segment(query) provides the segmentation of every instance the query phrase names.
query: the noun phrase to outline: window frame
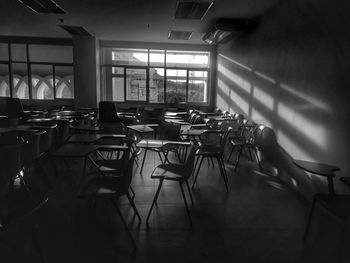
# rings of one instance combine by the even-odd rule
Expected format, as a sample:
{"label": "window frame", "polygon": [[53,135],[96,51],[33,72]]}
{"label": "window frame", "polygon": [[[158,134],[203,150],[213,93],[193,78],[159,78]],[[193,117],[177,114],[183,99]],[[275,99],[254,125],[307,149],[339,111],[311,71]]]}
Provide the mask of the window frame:
{"label": "window frame", "polygon": [[[71,39],[46,38],[24,37],[0,37],[0,43],[7,45],[8,53],[8,60],[0,60],[0,64],[7,64],[9,69],[9,77],[10,93],[10,97],[14,97],[14,86],[13,79],[14,75],[13,68],[13,64],[25,64],[27,68],[26,67],[26,72],[28,83],[29,94],[28,98],[21,98],[21,100],[28,101],[38,102],[39,101],[50,101],[48,102],[61,101],[74,100],[74,85],[73,88],[73,98],[57,98],[56,93],[55,68],[57,66],[63,66],[72,67],[73,75],[74,77],[74,69],[73,56],[71,63],[65,62],[39,62],[30,60],[30,54],[29,50],[31,45],[66,46],[73,47],[73,43]],[[47,99],[41,99],[33,98],[32,74],[31,69],[32,65],[47,65],[52,66],[53,86],[53,98]],[[26,59],[16,60],[12,59],[12,45],[25,45]],[[0,99],[6,98],[8,97],[1,96]]]}
{"label": "window frame", "polygon": [[[115,45],[104,45],[102,41],[100,45],[101,51],[100,63],[101,79],[101,91],[103,99],[117,101],[118,103],[135,104],[169,105],[175,105],[173,104],[183,105],[206,106],[210,105],[211,99],[211,94],[214,87],[213,80],[213,64],[212,57],[215,55],[213,50],[209,48],[205,49],[186,49],[175,47],[168,48],[150,47],[143,47],[121,46]],[[139,68],[146,69],[146,101],[127,100],[126,87],[126,68]],[[184,70],[186,71],[186,88],[185,101],[177,103],[169,103],[166,98],[167,90],[167,69]],[[187,67],[171,66],[167,66],[166,60],[168,51],[176,51],[186,53],[206,53],[208,56],[208,64],[203,67],[191,67],[190,65]],[[188,95],[189,87],[189,71],[207,71],[207,83],[206,98],[201,102],[188,102],[189,93]],[[138,49],[147,50],[148,57],[147,66],[141,65],[129,65],[117,64],[112,60],[112,55],[113,49],[129,50]],[[150,70],[154,68],[164,69],[164,85],[163,89],[164,97],[164,102],[150,102]],[[113,87],[112,81],[107,79],[108,77],[112,79],[117,74],[110,73],[109,77],[108,69],[114,67],[124,68],[124,96],[123,100],[114,100],[112,93]],[[154,65],[150,60],[150,54],[156,51],[164,51],[164,65],[162,66],[158,64]],[[111,57],[109,61],[107,56]]]}

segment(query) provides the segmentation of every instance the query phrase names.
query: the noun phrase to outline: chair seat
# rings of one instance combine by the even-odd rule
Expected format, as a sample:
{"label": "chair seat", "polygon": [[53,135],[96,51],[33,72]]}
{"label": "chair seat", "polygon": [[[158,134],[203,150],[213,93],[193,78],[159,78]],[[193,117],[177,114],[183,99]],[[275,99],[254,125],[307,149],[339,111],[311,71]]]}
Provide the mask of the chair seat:
{"label": "chair seat", "polygon": [[151,178],[156,179],[162,179],[160,178],[171,180],[181,181],[183,177],[185,174],[185,169],[184,165],[178,164],[162,164],[158,166],[157,167],[153,172],[151,176]]}
{"label": "chair seat", "polygon": [[106,171],[106,172],[109,171],[116,170],[120,171],[122,166],[122,160],[97,160],[96,163],[98,165],[101,172]]}
{"label": "chair seat", "polygon": [[79,197],[99,197],[103,198],[118,197],[125,194],[122,190],[121,192],[122,187],[119,183],[118,177],[103,177],[101,178],[94,178],[87,183],[83,189],[79,194]]}
{"label": "chair seat", "polygon": [[346,195],[322,194],[317,194],[313,197],[316,199],[325,207],[330,211],[337,215],[342,217],[345,218],[350,216],[350,195]]}
{"label": "chair seat", "polygon": [[247,142],[245,138],[239,137],[237,138],[232,138],[229,140],[231,144],[231,145],[236,146],[241,146],[246,144]]}
{"label": "chair seat", "polygon": [[222,153],[222,149],[219,147],[203,147],[205,148],[200,148],[197,153],[197,155],[208,156],[220,156]]}

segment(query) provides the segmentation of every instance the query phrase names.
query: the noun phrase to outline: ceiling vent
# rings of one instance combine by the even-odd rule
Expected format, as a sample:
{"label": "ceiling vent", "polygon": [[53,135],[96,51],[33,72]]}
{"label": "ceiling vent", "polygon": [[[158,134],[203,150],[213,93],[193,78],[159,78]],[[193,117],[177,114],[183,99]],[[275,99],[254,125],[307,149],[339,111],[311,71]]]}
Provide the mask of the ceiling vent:
{"label": "ceiling vent", "polygon": [[218,19],[209,29],[207,33],[206,32],[202,38],[202,40],[208,44],[214,45],[220,43],[224,43],[234,38],[237,38],[248,32],[252,29],[253,20],[249,19]]}
{"label": "ceiling vent", "polygon": [[213,2],[185,1],[179,0],[177,3],[174,19],[197,19],[201,20],[205,15],[211,7],[213,4]]}
{"label": "ceiling vent", "polygon": [[189,40],[193,33],[192,31],[178,31],[170,30],[168,33],[168,39],[175,40]]}
{"label": "ceiling vent", "polygon": [[23,4],[28,8],[37,13],[42,14],[66,14],[66,11],[61,8],[55,1],[51,0],[18,0],[19,2]]}
{"label": "ceiling vent", "polygon": [[64,25],[59,25],[59,26],[73,36],[92,36],[86,29],[80,26]]}

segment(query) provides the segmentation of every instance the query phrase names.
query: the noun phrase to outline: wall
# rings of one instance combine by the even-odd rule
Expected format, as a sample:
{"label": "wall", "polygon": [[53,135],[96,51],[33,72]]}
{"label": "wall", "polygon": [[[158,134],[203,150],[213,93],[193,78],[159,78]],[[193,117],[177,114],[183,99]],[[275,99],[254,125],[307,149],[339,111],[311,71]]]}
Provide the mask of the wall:
{"label": "wall", "polygon": [[218,45],[217,86],[216,105],[224,110],[242,113],[254,121],[272,127],[276,133],[279,144],[294,158],[329,163],[339,166],[341,170],[340,175],[345,176],[350,174],[350,163],[347,159],[350,155],[349,130],[350,113],[349,96],[349,75],[350,51],[349,47],[350,33],[346,26],[350,24],[350,19],[344,10],[349,10],[350,5],[347,1],[315,0],[285,0],[261,18],[260,24],[256,30],[240,38],[223,45]]}
{"label": "wall", "polygon": [[74,36],[73,39],[73,46],[74,68],[74,74],[75,96],[75,106],[82,107],[97,107],[97,89],[100,87],[97,87],[97,77],[96,50],[96,41],[95,37],[83,36]]}

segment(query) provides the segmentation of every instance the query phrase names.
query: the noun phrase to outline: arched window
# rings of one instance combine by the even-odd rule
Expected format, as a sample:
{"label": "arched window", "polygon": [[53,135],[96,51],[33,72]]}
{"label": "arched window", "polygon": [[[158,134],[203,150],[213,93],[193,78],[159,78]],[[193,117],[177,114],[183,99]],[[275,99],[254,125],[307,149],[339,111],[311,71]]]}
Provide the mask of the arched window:
{"label": "arched window", "polygon": [[8,75],[6,76],[0,76],[0,97],[9,97],[10,95],[10,88],[9,81],[9,77]]}

